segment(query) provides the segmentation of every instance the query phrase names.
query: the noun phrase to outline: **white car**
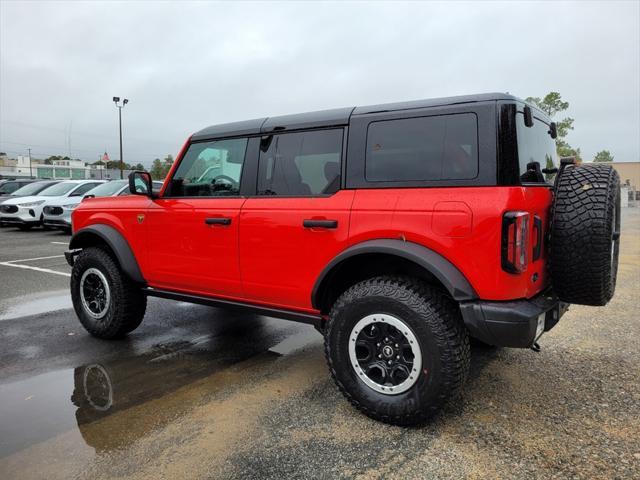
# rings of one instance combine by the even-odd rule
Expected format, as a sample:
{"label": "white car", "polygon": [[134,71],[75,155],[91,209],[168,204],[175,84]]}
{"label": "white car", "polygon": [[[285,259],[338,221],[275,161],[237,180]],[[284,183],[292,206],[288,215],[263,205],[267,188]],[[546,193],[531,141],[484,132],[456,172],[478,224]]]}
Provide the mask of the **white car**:
{"label": "white car", "polygon": [[[113,180],[99,185],[88,191],[84,195],[67,198],[57,198],[49,200],[44,204],[43,213],[43,226],[50,227],[70,231],[72,227],[71,218],[71,213],[81,202],[85,198],[90,196],[101,197],[129,195],[129,180]],[[153,191],[159,190],[163,183],[153,181]]]}
{"label": "white car", "polygon": [[16,226],[22,230],[27,230],[35,226],[41,225],[43,220],[43,208],[45,203],[57,199],[65,199],[77,197],[82,198],[84,194],[98,185],[104,183],[104,181],[98,180],[70,180],[60,182],[41,191],[38,195],[15,198],[6,200],[0,204],[0,225],[5,226]]}

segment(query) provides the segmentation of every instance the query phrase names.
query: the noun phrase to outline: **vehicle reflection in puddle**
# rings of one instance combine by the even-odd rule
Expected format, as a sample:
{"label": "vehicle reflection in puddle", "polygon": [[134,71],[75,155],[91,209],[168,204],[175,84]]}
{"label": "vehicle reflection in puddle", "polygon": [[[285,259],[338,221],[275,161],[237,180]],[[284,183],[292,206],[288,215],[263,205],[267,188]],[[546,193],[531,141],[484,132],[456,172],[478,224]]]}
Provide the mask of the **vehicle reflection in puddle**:
{"label": "vehicle reflection in puddle", "polygon": [[[272,361],[322,338],[312,327],[279,320],[255,317],[216,334],[203,335],[193,339],[156,344],[145,352],[105,361],[91,362],[73,369],[50,372],[21,381],[0,385],[0,425],[3,433],[0,442],[0,458],[31,445],[77,427],[85,443],[99,452],[130,445],[153,429],[161,428],[197,406],[203,400],[195,397],[191,403],[164,405],[163,397],[213,374],[253,358],[257,362]],[[118,413],[126,410],[135,410],[135,414],[124,414],[120,419]],[[236,373],[231,372],[228,378],[229,385],[233,384]],[[272,347],[276,348],[278,356],[268,353]]]}

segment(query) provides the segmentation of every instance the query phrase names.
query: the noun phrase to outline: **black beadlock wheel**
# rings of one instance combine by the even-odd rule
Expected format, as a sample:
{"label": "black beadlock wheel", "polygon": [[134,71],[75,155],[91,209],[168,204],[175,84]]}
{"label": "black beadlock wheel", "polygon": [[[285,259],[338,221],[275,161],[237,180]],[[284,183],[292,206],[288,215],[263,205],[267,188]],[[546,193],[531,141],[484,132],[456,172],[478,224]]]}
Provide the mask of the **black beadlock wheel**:
{"label": "black beadlock wheel", "polygon": [[604,306],[614,295],[618,266],[620,227],[620,182],[618,173],[608,165],[589,164],[589,165],[570,165],[565,168],[558,179],[556,184],[551,223],[550,250],[550,267],[554,291],[561,300],[570,303],[595,306]]}
{"label": "black beadlock wheel", "polygon": [[81,323],[91,335],[105,339],[121,338],[138,327],[143,319],[146,309],[146,297],[142,292],[121,270],[112,256],[101,247],[90,247],[83,250],[76,259],[72,270],[71,283],[71,295],[74,308]]}
{"label": "black beadlock wheel", "polygon": [[370,417],[390,424],[403,425],[422,424],[438,412],[445,402],[459,392],[466,379],[470,358],[469,340],[457,304],[442,290],[408,277],[388,277],[384,276],[363,281],[351,287],[339,297],[331,310],[325,336],[325,353],[330,371],[339,389],[355,407]]}

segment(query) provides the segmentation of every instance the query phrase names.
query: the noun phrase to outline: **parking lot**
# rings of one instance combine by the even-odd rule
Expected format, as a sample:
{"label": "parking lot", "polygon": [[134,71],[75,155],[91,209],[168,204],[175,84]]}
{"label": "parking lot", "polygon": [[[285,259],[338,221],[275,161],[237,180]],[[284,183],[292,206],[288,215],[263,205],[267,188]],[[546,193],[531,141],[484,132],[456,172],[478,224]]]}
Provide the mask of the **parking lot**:
{"label": "parking lot", "polygon": [[624,208],[621,253],[616,298],[605,308],[573,307],[556,328],[542,337],[540,354],[529,350],[473,348],[471,373],[463,398],[453,403],[429,425],[421,428],[395,428],[369,419],[354,410],[335,388],[325,365],[321,336],[310,326],[256,316],[239,315],[201,306],[151,299],[143,325],[125,340],[109,342],[91,338],[78,324],[68,296],[69,267],[62,256],[70,236],[57,232],[0,229],[0,478],[338,478],[640,478],[640,323],[637,306],[640,289],[640,211]]}

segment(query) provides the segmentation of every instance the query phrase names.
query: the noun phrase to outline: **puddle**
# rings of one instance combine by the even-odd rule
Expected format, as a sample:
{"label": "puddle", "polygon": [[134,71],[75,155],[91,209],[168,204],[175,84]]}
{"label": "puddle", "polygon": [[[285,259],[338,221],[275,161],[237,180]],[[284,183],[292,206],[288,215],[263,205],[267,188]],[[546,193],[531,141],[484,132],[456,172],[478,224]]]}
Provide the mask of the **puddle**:
{"label": "puddle", "polygon": [[271,352],[281,356],[288,355],[296,351],[301,349],[311,343],[320,340],[321,336],[313,327],[309,326],[308,328],[296,334],[288,336],[283,340],[269,349],[269,352]]}
{"label": "puddle", "polygon": [[74,379],[72,370],[61,370],[40,375],[24,380],[11,383],[0,386],[0,447],[0,458],[20,450],[32,444],[73,428],[76,424],[74,415],[75,407],[70,400]]}
{"label": "puddle", "polygon": [[36,294],[13,298],[14,299],[3,300],[3,311],[0,311],[0,321],[14,319],[22,317],[42,314],[72,308],[72,304],[69,290],[65,289],[44,294]]}
{"label": "puddle", "polygon": [[[77,367],[49,372],[0,386],[0,459],[40,442],[70,431],[79,433],[85,444],[99,452],[122,448],[131,445],[157,428],[162,428],[197,406],[199,397],[191,404],[171,405],[171,393],[197,384],[201,379],[225,370],[236,364],[251,359],[261,362],[276,361],[274,356],[259,356],[269,351],[284,356],[322,338],[312,327],[269,319],[256,318],[249,321],[234,323],[221,331],[185,339],[176,338],[147,347],[144,352],[134,353],[130,350],[114,357],[100,358]],[[135,409],[135,415],[128,413],[131,409]]]}

